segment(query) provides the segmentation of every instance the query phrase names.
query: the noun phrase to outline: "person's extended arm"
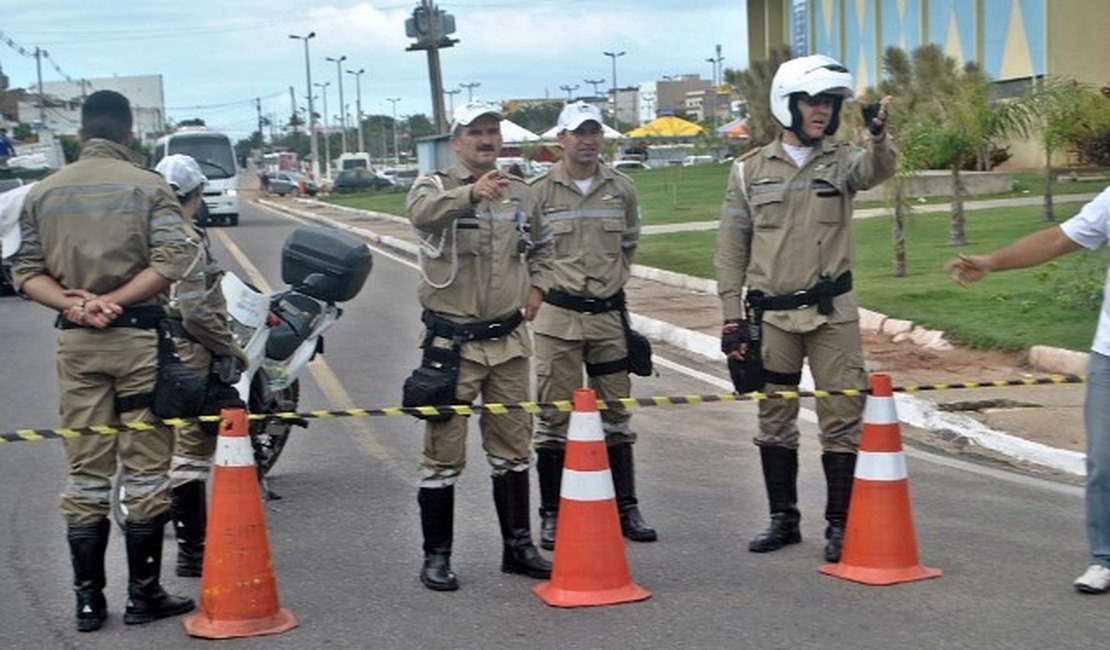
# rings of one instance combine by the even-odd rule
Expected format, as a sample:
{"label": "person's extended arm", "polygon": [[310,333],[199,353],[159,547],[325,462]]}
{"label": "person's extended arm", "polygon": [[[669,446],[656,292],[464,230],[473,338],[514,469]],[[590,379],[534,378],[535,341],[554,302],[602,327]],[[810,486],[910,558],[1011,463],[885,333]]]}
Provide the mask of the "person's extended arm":
{"label": "person's extended arm", "polygon": [[962,254],[947,264],[946,269],[951,272],[954,280],[965,287],[992,272],[1032,267],[1054,259],[1062,255],[1082,249],[1081,245],[1068,237],[1060,227],[1054,226],[1028,235],[1009,245],[985,255],[970,255]]}

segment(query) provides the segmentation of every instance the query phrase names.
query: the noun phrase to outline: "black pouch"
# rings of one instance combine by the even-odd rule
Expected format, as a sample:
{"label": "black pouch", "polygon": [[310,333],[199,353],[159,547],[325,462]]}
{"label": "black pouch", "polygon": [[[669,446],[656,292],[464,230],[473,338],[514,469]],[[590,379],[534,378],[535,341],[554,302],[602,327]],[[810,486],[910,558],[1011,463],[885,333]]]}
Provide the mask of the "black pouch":
{"label": "black pouch", "polygon": [[649,339],[632,329],[628,317],[627,310],[621,310],[621,317],[625,334],[627,353],[626,366],[629,373],[639,376],[649,376],[653,374],[652,348]]}
{"label": "black pouch", "polygon": [[155,387],[151,397],[151,411],[159,418],[191,418],[200,415],[203,411],[207,388],[207,377],[195,372],[186,366],[176,351],[170,326],[164,319],[158,325],[158,369]]}
{"label": "black pouch", "polygon": [[762,307],[758,304],[763,292],[751,291],[748,297],[747,307],[748,317],[739,323],[741,338],[746,347],[744,359],[736,359],[730,356],[727,360],[729,372],[736,391],[740,394],[763,390],[766,380],[762,359],[761,343],[762,335]]}
{"label": "black pouch", "polygon": [[[456,392],[461,357],[459,343],[454,343],[451,348],[442,348],[434,347],[429,343],[424,349],[421,365],[404,381],[402,403],[403,407],[430,406],[446,406],[458,403]],[[416,417],[433,422],[443,422],[454,416],[449,413],[440,413],[433,415],[424,415],[416,414]]]}

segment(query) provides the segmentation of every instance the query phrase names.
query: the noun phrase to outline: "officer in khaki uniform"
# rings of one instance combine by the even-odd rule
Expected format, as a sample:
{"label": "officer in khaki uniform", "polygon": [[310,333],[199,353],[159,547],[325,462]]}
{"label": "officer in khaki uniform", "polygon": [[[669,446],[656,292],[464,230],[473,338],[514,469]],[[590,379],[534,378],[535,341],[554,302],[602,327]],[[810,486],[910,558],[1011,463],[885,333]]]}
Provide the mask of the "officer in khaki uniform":
{"label": "officer in khaki uniform", "polygon": [[[599,108],[581,101],[567,104],[558,116],[557,135],[564,157],[546,173],[531,183],[536,208],[550,224],[553,232],[552,282],[534,326],[537,354],[537,380],[540,401],[547,402],[572,399],[573,391],[583,385],[583,368],[589,385],[604,401],[629,397],[632,386],[625,361],[627,350],[622,315],[626,308],[623,288],[629,278],[632,259],[638,243],[640,224],[637,191],[630,179],[600,163],[603,122]],[[622,409],[606,409],[601,414],[623,534],[631,540],[648,542],[657,540],[656,531],[647,525],[639,511],[635,488],[632,448],[637,436],[630,428],[631,414]],[[552,550],[554,546],[569,413],[547,413],[540,416],[535,441],[541,500],[541,546]]]}
{"label": "officer in khaki uniform", "polygon": [[[246,355],[233,337],[228,326],[227,305],[219,284],[224,272],[210,252],[206,232],[193,221],[203,205],[202,194],[207,180],[195,159],[183,154],[172,154],[162,158],[155,167],[174,191],[181,205],[185,220],[194,224],[197,235],[204,245],[204,252],[183,278],[171,287],[168,314],[182,325],[175,333],[176,349],[186,366],[209,381],[210,412],[217,412],[220,407],[244,407],[233,385],[247,364]],[[175,443],[170,472],[171,504],[170,509],[178,550],[175,574],[184,577],[199,577],[202,571],[206,525],[206,482],[217,443],[217,432],[214,424],[189,423],[176,428]]]}
{"label": "officer in khaki uniform", "polygon": [[[530,208],[528,188],[521,179],[500,174],[495,165],[502,145],[499,107],[475,100],[457,109],[451,125],[452,144],[459,162],[451,168],[420,177],[406,199],[410,220],[422,243],[420,261],[422,277],[417,289],[426,331],[423,347],[459,348],[461,356],[455,393],[459,403],[470,403],[480,395],[488,403],[521,402],[529,399],[531,342],[525,321],[533,319],[545,292],[550,235]],[[484,413],[479,417],[483,446],[492,469],[493,493],[503,539],[502,571],[540,578],[550,577],[550,565],[533,544],[530,527],[528,470],[530,458],[531,417],[521,410],[503,414]],[[453,537],[454,485],[465,464],[466,418],[452,415],[444,421],[429,421],[426,426],[422,476],[418,496],[424,540],[424,563],[420,579],[429,589],[447,591],[459,588],[449,562]]]}
{"label": "officer in khaki uniform", "polygon": [[[791,60],[781,65],[773,80],[770,99],[773,115],[785,129],[780,138],[734,162],[721,215],[716,254],[717,279],[725,322],[721,350],[739,360],[748,351],[741,318],[757,319],[762,313],[762,356],[767,391],[797,390],[804,359],[808,359],[817,389],[866,388],[857,301],[851,290],[854,255],[851,223],[854,194],[889,179],[895,169],[895,153],[884,127],[889,97],[863,108],[871,135],[866,149],[847,142],[833,142],[843,101],[852,96],[852,77],[844,67],[830,57],[815,55]],[[801,541],[796,491],[798,456],[797,400],[760,401],[758,444],[771,513],[771,526],[751,540],[748,550],[765,553]],[[839,561],[859,439],[864,398],[840,396],[816,400],[827,488],[825,558],[831,562]],[[745,284],[751,313],[746,313],[742,297]]]}
{"label": "officer in khaki uniform", "polygon": [[[82,108],[80,159],[37,183],[29,193],[21,217],[22,244],[13,261],[14,285],[25,295],[63,314],[58,318],[58,366],[62,425],[72,427],[154,420],[148,404],[157,373],[157,321],[162,318],[170,284],[182,277],[199,252],[176,198],[161,177],[139,165],[130,149],[132,118],[129,101],[117,92],[99,91],[89,95]],[[160,565],[165,514],[169,504],[168,474],[174,437],[169,427],[158,424],[145,432],[124,431],[112,436],[81,436],[63,441],[69,462],[69,479],[61,500],[72,559],[77,606],[77,630],[96,631],[106,618],[104,555],[108,540],[111,480],[120,462],[127,496],[126,544],[129,575],[124,623],[137,624],[191,611],[194,601],[165,593],[160,584]]]}

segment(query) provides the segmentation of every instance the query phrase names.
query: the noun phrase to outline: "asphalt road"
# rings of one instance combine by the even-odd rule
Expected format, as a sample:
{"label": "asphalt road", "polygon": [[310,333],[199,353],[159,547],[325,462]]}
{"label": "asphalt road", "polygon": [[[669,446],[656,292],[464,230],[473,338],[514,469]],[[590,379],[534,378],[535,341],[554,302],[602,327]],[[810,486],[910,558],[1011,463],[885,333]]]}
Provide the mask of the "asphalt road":
{"label": "asphalt road", "polygon": [[[298,432],[274,470],[271,487],[283,498],[266,504],[270,546],[282,604],[297,616],[301,626],[281,636],[227,642],[234,647],[317,648],[483,648],[497,646],[563,649],[612,647],[661,648],[1088,648],[1104,635],[1110,597],[1081,596],[1069,584],[1086,564],[1081,498],[1076,488],[914,453],[908,459],[918,545],[923,563],[946,571],[938,580],[873,588],[820,575],[823,485],[813,423],[804,422],[800,490],[805,542],[773,554],[748,554],[746,539],[765,524],[765,499],[754,445],[754,410],[750,404],[709,404],[637,410],[637,468],[643,512],[660,533],[659,543],[626,545],[633,580],[654,594],[647,602],[612,607],[564,610],[547,607],[531,593],[532,580],[499,573],[500,545],[485,465],[476,434],[471,436],[470,465],[459,485],[454,563],[463,587],[456,593],[428,592],[417,581],[421,553],[415,486],[422,427],[410,418],[351,418],[313,421],[308,432]],[[80,635],[73,631],[68,559],[57,501],[66,469],[60,443],[47,441],[0,444],[0,585],[5,597],[0,612],[0,648],[197,648],[204,642],[186,637],[178,618],[133,628],[121,624],[125,584],[122,537],[114,534],[109,549],[109,623],[99,633]],[[409,263],[379,251],[367,285],[329,335],[323,359],[302,382],[302,409],[397,405],[401,382],[417,361],[416,273]],[[0,300],[0,429],[57,426],[50,314],[36,305],[5,297]],[[253,205],[244,209],[239,228],[212,229],[218,256],[245,278],[257,271],[271,286],[280,286],[280,245],[295,222]],[[664,347],[660,376],[635,381],[634,395],[715,393],[695,373],[716,371]],[[195,595],[199,581],[172,577],[173,549],[168,541],[164,583],[172,590]]]}

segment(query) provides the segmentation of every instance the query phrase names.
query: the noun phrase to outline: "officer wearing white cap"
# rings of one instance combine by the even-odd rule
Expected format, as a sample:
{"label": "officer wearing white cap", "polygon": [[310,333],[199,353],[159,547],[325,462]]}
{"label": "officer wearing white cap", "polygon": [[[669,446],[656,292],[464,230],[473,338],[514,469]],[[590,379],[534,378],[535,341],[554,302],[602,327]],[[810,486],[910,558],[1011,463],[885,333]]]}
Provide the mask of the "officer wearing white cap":
{"label": "officer wearing white cap", "polygon": [[[891,97],[862,107],[869,134],[866,148],[832,138],[840,123],[842,103],[852,97],[853,80],[847,69],[826,55],[812,55],[783,62],[773,79],[770,95],[771,112],[784,129],[775,141],[742,157],[733,166],[722,211],[716,251],[717,282],[723,310],[722,351],[731,357],[730,364],[745,364],[746,370],[737,390],[797,391],[804,360],[808,359],[817,389],[862,389],[866,387],[857,302],[852,290],[853,241],[851,223],[854,195],[893,176],[896,154],[884,126]],[[796,484],[799,436],[797,400],[766,400],[759,403],[759,432],[756,436],[771,513],[771,526],[750,541],[749,551],[768,552],[801,541]],[[860,434],[863,397],[837,396],[815,400],[827,487],[825,559],[839,562]]]}
{"label": "officer wearing white cap", "polygon": [[[166,309],[172,323],[180,322],[182,328],[174,333],[175,346],[184,363],[197,374],[208,379],[210,397],[206,413],[218,414],[220,407],[244,406],[232,386],[247,363],[247,357],[229,331],[226,301],[220,288],[223,271],[212,255],[205,230],[195,224],[198,214],[204,209],[203,190],[207,180],[194,158],[181,154],[163,156],[154,169],[164,177],[177,196],[186,220],[192,220],[203,245],[203,257],[199,257],[186,276],[171,287],[171,300]],[[202,571],[206,523],[206,482],[217,440],[214,430],[191,423],[176,428],[174,451],[170,471],[171,503],[170,511],[178,548],[176,574],[183,577],[199,577]]]}
{"label": "officer wearing white cap", "polygon": [[[598,107],[580,101],[567,104],[558,116],[557,137],[563,151],[562,159],[531,184],[537,209],[550,224],[554,233],[552,282],[534,325],[537,354],[536,368],[539,400],[548,402],[571,399],[575,389],[581,387],[584,367],[590,385],[604,401],[629,397],[631,385],[627,364],[625,285],[628,280],[640,230],[638,195],[630,178],[600,163],[604,122]],[[657,540],[657,532],[646,524],[639,510],[635,487],[632,448],[637,436],[630,428],[631,414],[622,409],[607,409],[601,412],[622,531],[630,540],[648,542]],[[541,499],[541,546],[551,549],[554,545],[569,414],[551,412],[540,415],[535,440]]]}
{"label": "officer wearing white cap", "polygon": [[[418,178],[408,196],[407,209],[412,224],[421,241],[419,299],[424,311],[423,366],[445,382],[453,403],[470,403],[480,395],[484,402],[517,402],[529,399],[531,341],[525,321],[533,320],[546,290],[550,236],[541,218],[530,209],[528,188],[521,179],[500,173],[495,164],[502,147],[499,107],[475,100],[457,109],[451,124],[451,142],[459,163]],[[502,572],[549,578],[551,565],[534,546],[530,530],[529,481],[531,418],[525,411],[512,411],[506,414],[482,414],[479,420],[484,449],[492,470],[493,494],[503,540]],[[449,564],[453,541],[454,485],[465,465],[467,419],[458,415],[427,422],[418,500],[424,540],[424,562],[420,578],[428,589],[446,591],[458,589],[458,581]]]}

